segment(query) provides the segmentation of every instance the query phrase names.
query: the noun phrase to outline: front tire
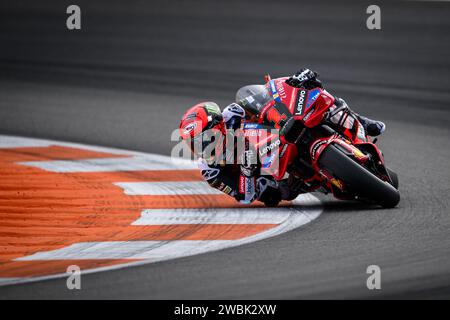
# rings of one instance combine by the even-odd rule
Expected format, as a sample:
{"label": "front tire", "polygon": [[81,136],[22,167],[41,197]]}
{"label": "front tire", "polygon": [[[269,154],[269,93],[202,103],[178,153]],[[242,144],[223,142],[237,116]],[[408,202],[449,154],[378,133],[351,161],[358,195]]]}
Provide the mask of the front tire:
{"label": "front tire", "polygon": [[333,145],[329,145],[322,153],[319,159],[319,166],[327,171],[336,178],[343,181],[351,192],[358,196],[369,199],[386,208],[391,208],[396,206],[400,200],[400,196],[399,192],[395,187],[379,178],[342,152]]}
{"label": "front tire", "polygon": [[399,182],[397,173],[396,173],[392,170],[390,168],[386,167],[386,169],[392,182],[392,184],[398,191],[399,187]]}

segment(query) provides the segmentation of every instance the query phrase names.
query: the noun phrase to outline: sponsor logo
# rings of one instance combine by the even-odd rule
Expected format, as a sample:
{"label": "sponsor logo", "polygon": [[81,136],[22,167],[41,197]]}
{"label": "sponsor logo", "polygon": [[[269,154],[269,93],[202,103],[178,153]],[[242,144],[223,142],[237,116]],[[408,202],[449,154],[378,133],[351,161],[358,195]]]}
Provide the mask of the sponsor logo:
{"label": "sponsor logo", "polygon": [[252,177],[250,178],[245,178],[245,191],[246,195],[252,195],[254,192],[254,178]]}
{"label": "sponsor logo", "polygon": [[315,101],[319,95],[320,94],[320,90],[319,89],[315,89],[310,91],[309,90],[308,97],[306,107],[307,108],[309,108]]}
{"label": "sponsor logo", "polygon": [[244,194],[245,192],[245,178],[244,176],[240,176],[239,179],[239,192],[240,194]]}
{"label": "sponsor logo", "polygon": [[274,80],[271,80],[270,82],[270,86],[272,93],[278,92],[277,91],[277,90],[275,86]]}
{"label": "sponsor logo", "polygon": [[184,127],[183,134],[188,134],[192,131],[197,127],[197,122],[193,122],[189,124]]}
{"label": "sponsor logo", "polygon": [[299,90],[298,92],[296,108],[296,115],[300,115],[303,113],[304,101],[305,103],[306,90]]}
{"label": "sponsor logo", "polygon": [[231,187],[227,185],[222,182],[217,188],[219,190],[227,194],[231,194],[232,192],[232,191]]}
{"label": "sponsor logo", "polygon": [[244,136],[247,137],[254,137],[258,136],[258,137],[262,135],[262,131],[258,130],[248,130],[244,132]]}
{"label": "sponsor logo", "polygon": [[316,158],[316,154],[319,148],[323,145],[327,143],[327,140],[322,140],[318,142],[317,142],[312,146],[311,151],[311,155],[313,160],[317,159]]}
{"label": "sponsor logo", "polygon": [[269,168],[272,164],[276,155],[277,154],[273,154],[269,156],[264,159],[263,158],[262,164],[262,168]]}
{"label": "sponsor logo", "polygon": [[276,84],[277,90],[279,94],[279,96],[283,99],[285,99],[287,96],[284,88],[283,83],[282,81],[277,81]]}
{"label": "sponsor logo", "polygon": [[217,114],[221,114],[220,109],[215,103],[206,103],[205,102],[204,107],[209,113]]}
{"label": "sponsor logo", "polygon": [[281,144],[281,142],[278,138],[277,140],[273,142],[269,145],[263,148],[259,151],[259,154],[262,156],[276,148]]}
{"label": "sponsor logo", "polygon": [[314,108],[313,108],[303,117],[303,121],[307,121],[309,118],[313,113],[314,112]]}
{"label": "sponsor logo", "polygon": [[279,94],[275,85],[274,79],[270,81],[270,86],[272,94],[273,99],[277,101],[280,101]]}
{"label": "sponsor logo", "polygon": [[207,169],[202,171],[202,176],[203,176],[205,180],[210,180],[217,177],[219,175],[220,171],[219,169]]}
{"label": "sponsor logo", "polygon": [[232,192],[232,191],[231,187],[227,186],[221,191],[227,194],[231,194]]}
{"label": "sponsor logo", "polygon": [[259,124],[253,123],[247,123],[245,124],[244,125],[244,129],[259,129],[261,126]]}

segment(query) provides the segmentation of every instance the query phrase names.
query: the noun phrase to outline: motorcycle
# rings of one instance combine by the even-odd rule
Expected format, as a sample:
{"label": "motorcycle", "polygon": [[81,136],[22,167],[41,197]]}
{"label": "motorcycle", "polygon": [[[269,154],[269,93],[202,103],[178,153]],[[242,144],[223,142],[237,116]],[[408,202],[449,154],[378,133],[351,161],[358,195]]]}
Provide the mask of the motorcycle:
{"label": "motorcycle", "polygon": [[[236,95],[236,102],[246,110],[246,120],[243,126],[244,135],[251,137],[258,136],[262,137],[253,144],[260,158],[261,172],[272,177],[279,184],[285,182],[291,189],[303,192],[319,191],[326,194],[331,192],[337,199],[369,201],[386,208],[396,207],[400,200],[398,175],[386,166],[381,150],[376,146],[376,141],[366,134],[364,128],[357,118],[344,104],[342,100],[336,101],[332,95],[322,88],[295,88],[286,83],[287,77],[272,79],[267,74],[265,85],[250,85],[239,89]],[[265,201],[266,206],[276,206],[281,199],[277,198]],[[270,134],[259,135],[260,129]]]}

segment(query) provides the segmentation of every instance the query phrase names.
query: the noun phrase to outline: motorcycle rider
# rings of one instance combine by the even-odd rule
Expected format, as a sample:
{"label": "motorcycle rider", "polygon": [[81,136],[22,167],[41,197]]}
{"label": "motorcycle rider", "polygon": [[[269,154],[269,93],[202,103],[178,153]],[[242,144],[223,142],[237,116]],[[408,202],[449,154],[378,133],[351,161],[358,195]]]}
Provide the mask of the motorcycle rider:
{"label": "motorcycle rider", "polygon": [[[281,195],[274,180],[259,176],[256,172],[257,168],[254,161],[256,154],[248,143],[239,155],[237,151],[237,145],[234,140],[234,136],[227,134],[232,130],[238,129],[245,116],[245,111],[241,106],[235,103],[230,104],[221,112],[219,106],[213,102],[205,102],[192,106],[183,116],[180,123],[180,134],[182,138],[188,145],[191,151],[199,158],[198,165],[205,180],[213,187],[233,197],[239,202],[248,204],[257,199],[269,205],[276,205],[281,199]],[[231,150],[224,151],[231,140]]]}
{"label": "motorcycle rider", "polygon": [[[287,200],[293,199],[302,192],[302,188],[292,188],[284,183],[278,183],[269,177],[263,177],[254,161],[257,155],[245,139],[245,147],[240,154],[235,154],[236,148],[235,137],[227,138],[227,130],[235,130],[239,128],[245,117],[245,111],[238,103],[231,103],[221,112],[219,106],[213,102],[203,102],[195,105],[185,112],[181,120],[179,128],[181,137],[188,145],[191,150],[199,159],[199,168],[204,179],[213,187],[233,197],[239,202],[248,204],[256,200],[262,201],[269,206],[277,205],[282,199]],[[323,87],[317,73],[308,69],[302,69],[286,80],[287,84],[294,87],[302,87],[309,90],[318,87]],[[385,129],[385,124],[359,115],[352,111],[357,116],[369,136],[379,136]],[[335,97],[335,106],[349,108],[343,99]],[[223,158],[223,152],[231,141],[233,152],[226,152]]]}

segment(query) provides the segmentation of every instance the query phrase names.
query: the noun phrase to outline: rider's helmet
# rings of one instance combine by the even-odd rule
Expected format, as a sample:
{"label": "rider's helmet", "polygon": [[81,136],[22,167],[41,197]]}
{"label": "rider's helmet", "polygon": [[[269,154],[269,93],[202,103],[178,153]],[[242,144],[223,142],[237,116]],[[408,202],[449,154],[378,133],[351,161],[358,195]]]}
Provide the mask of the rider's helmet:
{"label": "rider's helmet", "polygon": [[179,127],[181,137],[187,144],[195,156],[205,159],[209,162],[215,159],[223,150],[223,139],[226,133],[225,127],[221,111],[218,105],[213,102],[203,102],[193,106],[189,109],[186,112],[181,119]]}

